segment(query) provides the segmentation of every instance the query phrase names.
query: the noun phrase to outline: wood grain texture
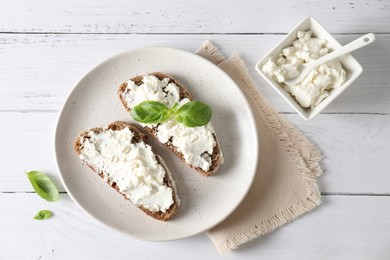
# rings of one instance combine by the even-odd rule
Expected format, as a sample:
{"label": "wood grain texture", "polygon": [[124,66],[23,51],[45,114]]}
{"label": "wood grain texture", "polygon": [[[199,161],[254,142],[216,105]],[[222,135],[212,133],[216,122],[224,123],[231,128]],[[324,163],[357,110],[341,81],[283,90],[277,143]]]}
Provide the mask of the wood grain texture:
{"label": "wood grain texture", "polygon": [[[275,45],[282,39],[283,35],[62,35],[0,34],[0,91],[0,110],[58,110],[69,92],[82,76],[99,63],[117,53],[144,46],[157,45],[178,48],[193,52],[207,39],[212,41],[219,46],[226,55],[236,52],[240,54],[246,63],[250,73],[261,91],[278,112],[293,112],[293,110],[257,73],[254,68],[256,63]],[[378,35],[375,43],[354,53],[355,58],[363,65],[364,71],[360,78],[326,109],[324,113],[354,113],[358,112],[367,113],[390,113],[390,90],[389,86],[390,60],[390,35]],[[360,35],[336,35],[337,39],[344,45]]]}
{"label": "wood grain texture", "polygon": [[1,176],[0,187],[0,192],[29,191],[34,191],[24,171],[38,170],[46,173],[53,181],[60,191],[65,191],[59,178],[55,161],[54,152],[54,132],[58,113],[14,113],[10,112],[6,113],[2,112],[0,118],[2,122],[8,122],[13,125],[1,124],[0,129],[0,141],[3,145],[0,146],[0,156],[1,160],[0,167]]}
{"label": "wood grain texture", "polygon": [[[85,0],[52,1],[46,0],[0,0],[0,143],[0,203],[2,210],[0,216],[0,259],[156,259],[194,259],[220,259],[216,249],[204,233],[187,239],[163,243],[154,243],[135,240],[101,225],[79,209],[66,193],[61,194],[61,200],[55,203],[45,202],[34,193],[23,171],[38,170],[46,172],[54,181],[60,191],[65,192],[56,169],[53,147],[54,129],[59,110],[69,92],[82,76],[98,63],[119,52],[144,46],[157,45],[178,48],[193,52],[206,40],[211,40],[227,55],[237,51],[245,62],[258,88],[271,105],[317,144],[323,154],[322,166],[325,171],[319,182],[320,188],[324,195],[321,207],[278,230],[244,245],[224,258],[235,259],[390,259],[390,170],[390,47],[390,0],[268,1],[235,0],[198,1],[194,2],[174,0],[167,1]],[[376,42],[353,54],[364,68],[362,76],[321,114],[309,122],[302,120],[275,91],[268,86],[254,70],[255,64],[299,22],[308,15],[313,16],[331,32],[344,45],[364,33],[376,33]],[[33,217],[41,208],[54,211],[54,218],[44,221],[33,221]]]}
{"label": "wood grain texture", "polygon": [[245,0],[237,1],[231,0],[227,1],[223,0],[210,1],[202,0],[194,2],[190,1],[171,0],[162,5],[160,0],[141,1],[143,0],[132,1],[120,0],[112,4],[112,0],[101,0],[97,3],[92,0],[83,1],[71,0],[60,2],[45,0],[34,1],[33,5],[29,0],[3,0],[0,9],[0,32],[40,32],[73,33],[286,33],[305,17],[309,15],[316,17],[331,33],[357,33],[370,32],[385,33],[389,32],[388,26],[377,26],[390,24],[390,0],[372,1],[368,0],[360,1],[355,0],[347,1],[338,0],[322,1],[313,1],[285,0],[268,2]]}
{"label": "wood grain texture", "polygon": [[[329,114],[320,115],[308,123],[295,114],[282,115],[293,123],[318,145],[323,154],[322,166],[325,172],[320,179],[320,185],[322,193],[367,194],[390,194],[389,184],[390,180],[388,159],[390,143],[390,115]],[[0,184],[0,192],[9,192],[16,191],[21,192],[33,190],[24,173],[25,170],[40,170],[49,174],[53,179],[61,191],[65,191],[60,182],[54,160],[53,139],[57,113],[33,112],[26,113],[2,112],[0,116],[3,122],[7,122],[13,125],[12,129],[4,124],[0,125],[0,143],[7,144],[12,140],[13,145],[4,145],[0,147],[0,156],[3,162],[0,166],[0,170],[3,174]]]}
{"label": "wood grain texture", "polygon": [[[0,214],[0,242],[2,246],[0,253],[0,259],[156,259],[169,259],[192,259],[221,259],[214,247],[204,234],[181,240],[161,243],[140,241],[128,237],[101,225],[79,210],[67,195],[61,195],[60,200],[54,203],[45,202],[35,194],[16,193],[12,194],[0,193],[0,203],[5,214]],[[322,207],[302,217],[271,234],[251,242],[223,258],[230,259],[258,259],[388,259],[390,255],[390,211],[382,209],[390,207],[390,197],[350,196],[326,196]],[[51,219],[40,221],[34,220],[33,216],[41,209],[49,209],[55,214]]]}

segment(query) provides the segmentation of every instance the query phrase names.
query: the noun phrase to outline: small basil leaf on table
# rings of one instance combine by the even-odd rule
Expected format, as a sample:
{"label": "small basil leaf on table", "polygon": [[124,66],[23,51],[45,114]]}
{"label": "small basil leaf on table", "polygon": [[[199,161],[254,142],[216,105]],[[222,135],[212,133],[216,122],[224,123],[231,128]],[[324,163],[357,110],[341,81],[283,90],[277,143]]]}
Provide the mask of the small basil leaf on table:
{"label": "small basil leaf on table", "polygon": [[39,211],[35,216],[34,219],[38,220],[42,220],[50,218],[53,214],[51,211],[47,210],[43,210]]}
{"label": "small basil leaf on table", "polygon": [[56,201],[59,199],[59,193],[53,182],[44,173],[37,171],[31,171],[27,173],[28,178],[37,194],[44,199],[51,202]]}

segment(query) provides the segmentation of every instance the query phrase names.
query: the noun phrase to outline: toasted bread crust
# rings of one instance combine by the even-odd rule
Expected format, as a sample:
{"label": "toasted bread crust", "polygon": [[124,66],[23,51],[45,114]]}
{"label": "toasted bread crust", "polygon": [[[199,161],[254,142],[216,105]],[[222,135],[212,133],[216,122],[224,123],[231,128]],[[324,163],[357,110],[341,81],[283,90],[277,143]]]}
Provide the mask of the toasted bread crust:
{"label": "toasted bread crust", "polygon": [[[164,182],[167,186],[172,188],[173,192],[173,203],[170,207],[165,213],[160,211],[158,212],[153,212],[146,208],[142,206],[138,207],[148,215],[158,220],[166,221],[174,215],[177,210],[179,205],[179,201],[177,193],[176,185],[174,181],[168,168],[163,160],[160,156],[156,155],[157,162],[163,166],[166,171],[166,174],[164,178]],[[113,130],[120,130],[128,127],[135,134],[131,143],[146,142],[147,136],[141,132],[138,128],[130,124],[122,122],[117,121],[107,125],[107,128]],[[74,149],[78,156],[83,148],[83,143],[82,145],[81,140],[85,138],[89,138],[88,133],[91,131],[97,133],[103,132],[106,128],[91,128],[81,133],[76,139],[74,145]],[[103,173],[99,171],[87,163],[87,165],[103,179]],[[125,195],[121,193],[116,185],[116,183],[112,183],[111,186],[126,199]]]}
{"label": "toasted bread crust", "polygon": [[[179,151],[173,145],[169,143],[161,143],[171,151],[185,163],[190,167],[193,168],[205,176],[209,176],[214,174],[218,169],[223,162],[223,158],[219,143],[215,135],[214,134],[214,138],[216,142],[211,156],[212,160],[212,163],[208,171],[206,171],[201,168],[187,163],[184,158],[183,154]],[[180,82],[170,75],[165,74],[160,72],[155,72],[148,75],[153,75],[159,79],[159,80],[163,80],[165,78],[169,78],[169,83],[173,82],[173,83],[179,87],[180,99],[188,98],[189,100],[193,100],[193,96],[186,87],[183,86]],[[126,93],[127,83],[123,82],[120,86],[118,90],[118,94],[121,101],[123,105],[130,114],[131,110],[127,105],[126,102],[122,96],[122,93]],[[151,135],[157,139],[157,129],[144,126],[144,129]],[[144,75],[140,76],[136,76],[130,79],[132,81],[137,85],[141,85]]]}

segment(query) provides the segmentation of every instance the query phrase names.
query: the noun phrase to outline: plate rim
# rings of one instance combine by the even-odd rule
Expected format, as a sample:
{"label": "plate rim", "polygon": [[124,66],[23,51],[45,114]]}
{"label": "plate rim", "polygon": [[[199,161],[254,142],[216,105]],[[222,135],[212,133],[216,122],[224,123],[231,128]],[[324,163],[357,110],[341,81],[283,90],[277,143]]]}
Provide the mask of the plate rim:
{"label": "plate rim", "polygon": [[[104,226],[121,233],[131,238],[143,241],[153,241],[157,242],[166,241],[172,241],[187,238],[207,231],[216,226],[225,220],[238,208],[249,192],[255,178],[259,162],[259,136],[253,111],[251,106],[241,87],[222,69],[216,64],[205,58],[195,53],[172,47],[151,45],[153,46],[146,46],[128,49],[108,57],[90,68],[73,86],[66,96],[62,104],[55,122],[55,129],[53,138],[54,140],[54,146],[53,144],[56,168],[62,184],[66,190],[67,194],[78,207],[80,209],[96,221]],[[66,107],[72,95],[85,78],[86,78],[98,68],[109,62],[127,54],[135,53],[138,51],[145,51],[149,49],[162,50],[168,50],[184,54],[208,63],[225,76],[235,87],[243,98],[250,117],[250,126],[254,135],[253,143],[255,143],[254,150],[255,158],[257,158],[254,163],[250,180],[242,196],[235,206],[230,209],[226,215],[214,223],[194,232],[184,235],[178,236],[174,236],[164,239],[154,239],[139,237],[133,234],[129,234],[114,226],[101,220],[90,212],[85,207],[81,205],[75,197],[69,190],[68,186],[65,181],[60,169],[59,162],[57,138],[59,130],[59,124],[63,116]]]}

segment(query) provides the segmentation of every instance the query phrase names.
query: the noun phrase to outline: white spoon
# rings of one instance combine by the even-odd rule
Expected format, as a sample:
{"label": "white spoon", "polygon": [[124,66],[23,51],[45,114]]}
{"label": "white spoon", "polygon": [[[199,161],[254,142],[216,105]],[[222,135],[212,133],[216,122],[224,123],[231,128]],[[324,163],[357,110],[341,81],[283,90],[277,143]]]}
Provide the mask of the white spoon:
{"label": "white spoon", "polygon": [[369,33],[353,41],[346,45],[327,54],[323,56],[318,59],[305,64],[301,64],[298,69],[300,69],[300,73],[297,77],[290,79],[284,81],[285,84],[291,86],[295,85],[301,82],[307,75],[311,70],[323,64],[341,56],[349,53],[362,47],[372,43],[376,39],[373,33]]}

